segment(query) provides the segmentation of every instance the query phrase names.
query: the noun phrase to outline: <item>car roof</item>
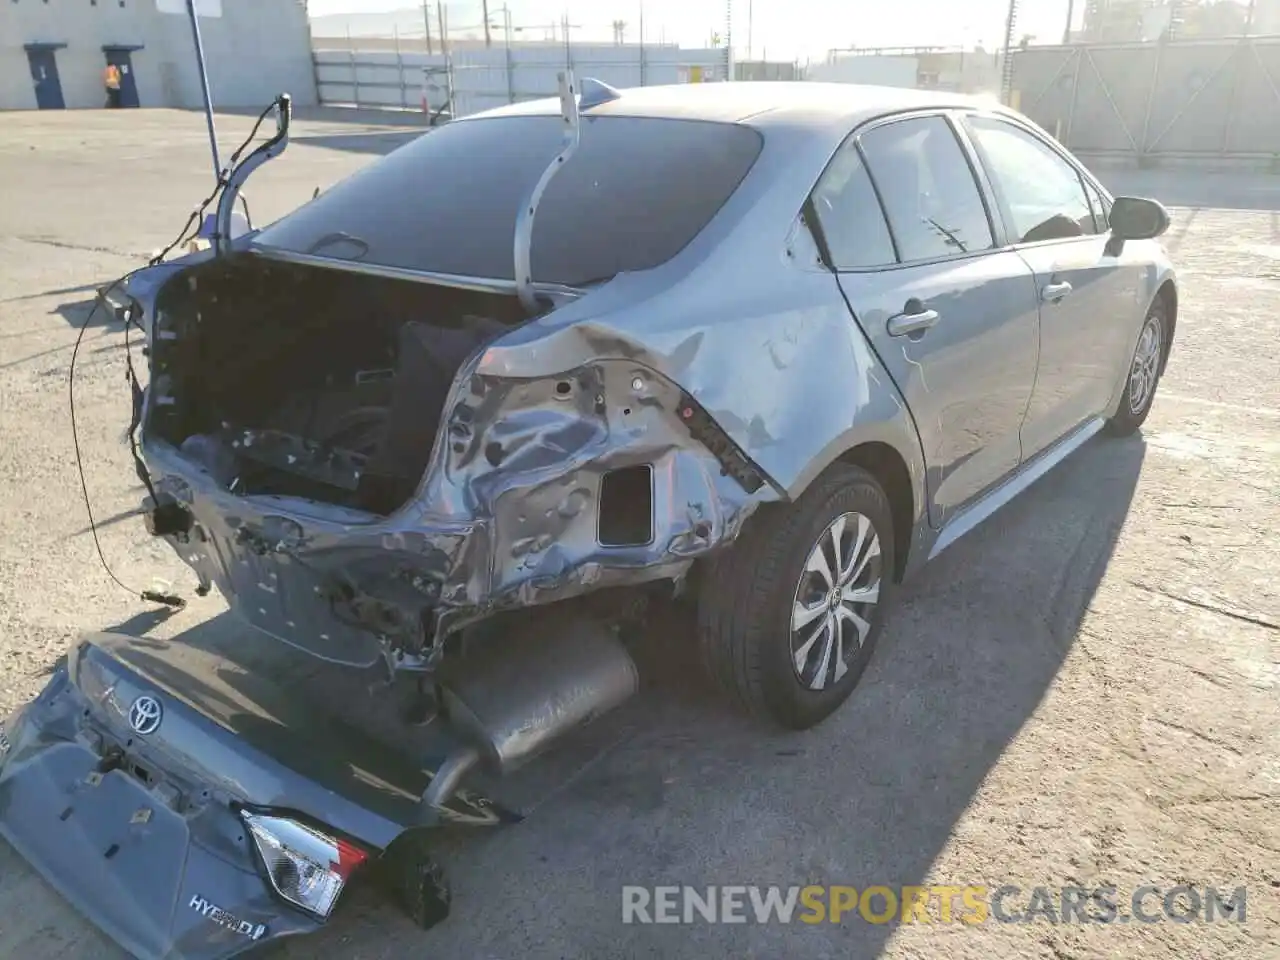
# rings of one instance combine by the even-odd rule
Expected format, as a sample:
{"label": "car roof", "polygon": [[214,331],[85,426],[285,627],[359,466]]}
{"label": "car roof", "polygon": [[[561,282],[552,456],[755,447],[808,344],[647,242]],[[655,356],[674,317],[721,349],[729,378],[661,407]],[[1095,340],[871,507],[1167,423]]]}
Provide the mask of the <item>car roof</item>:
{"label": "car roof", "polygon": [[[585,116],[623,116],[747,123],[753,125],[805,127],[812,132],[846,132],[858,123],[886,114],[917,109],[960,107],[998,108],[995,99],[937,91],[855,84],[800,81],[743,81],[682,84],[622,89],[618,98],[585,108]],[[472,115],[468,120],[508,116],[558,114],[559,98],[546,98],[514,104]]]}

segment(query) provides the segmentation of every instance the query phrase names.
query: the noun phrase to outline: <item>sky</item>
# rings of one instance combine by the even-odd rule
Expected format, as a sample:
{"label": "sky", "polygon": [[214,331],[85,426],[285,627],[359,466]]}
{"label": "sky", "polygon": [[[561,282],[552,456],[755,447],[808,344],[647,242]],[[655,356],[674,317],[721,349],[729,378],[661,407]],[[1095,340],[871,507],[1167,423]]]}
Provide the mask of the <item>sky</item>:
{"label": "sky", "polygon": [[[970,47],[979,42],[992,50],[1001,44],[1009,0],[890,0],[885,4],[868,0],[733,0],[733,44],[739,58],[746,54],[749,30],[752,55],[783,59],[820,59],[832,47],[903,46],[932,45]],[[727,0],[507,0],[514,25],[527,27],[557,22],[567,10],[571,23],[583,25],[582,38],[589,31],[594,39],[608,39],[610,20],[621,19],[628,22],[627,40],[634,42],[642,7],[646,40],[666,39],[687,46],[704,45],[714,31],[723,34]],[[1044,42],[1059,42],[1066,22],[1068,0],[1019,0],[1017,36],[1030,33]],[[312,15],[384,11],[416,6],[405,0],[309,0]],[[479,0],[446,0],[451,27],[478,26],[481,21]],[[489,0],[491,20],[501,23],[503,0]],[[1085,0],[1075,0],[1075,22],[1078,27]]]}

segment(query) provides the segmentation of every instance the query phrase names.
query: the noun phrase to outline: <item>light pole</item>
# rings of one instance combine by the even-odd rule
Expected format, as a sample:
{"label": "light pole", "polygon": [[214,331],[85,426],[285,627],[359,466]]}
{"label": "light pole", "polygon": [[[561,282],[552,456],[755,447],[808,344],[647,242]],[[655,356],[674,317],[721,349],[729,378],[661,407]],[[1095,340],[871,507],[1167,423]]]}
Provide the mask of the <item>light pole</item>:
{"label": "light pole", "polygon": [[726,81],[734,81],[734,65],[732,41],[732,0],[726,0],[725,11],[725,32],[724,36],[725,54]]}
{"label": "light pole", "polygon": [[1018,0],[1009,0],[1004,41],[1002,51],[1002,69],[1001,102],[1009,106],[1012,95],[1013,77],[1013,67],[1012,56],[1013,38],[1016,27]]}
{"label": "light pole", "polygon": [[201,33],[199,26],[195,0],[185,0],[191,24],[199,74],[202,90],[209,138],[216,181],[221,177],[221,166],[218,152],[216,132],[209,84],[205,62]]}

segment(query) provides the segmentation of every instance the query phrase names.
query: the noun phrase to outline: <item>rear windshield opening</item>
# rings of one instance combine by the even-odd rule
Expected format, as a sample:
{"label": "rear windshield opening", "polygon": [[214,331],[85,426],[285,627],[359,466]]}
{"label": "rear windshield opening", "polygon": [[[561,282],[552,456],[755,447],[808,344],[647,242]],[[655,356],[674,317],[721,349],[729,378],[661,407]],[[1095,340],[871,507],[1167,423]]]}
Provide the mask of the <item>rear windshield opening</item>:
{"label": "rear windshield opening", "polygon": [[[562,122],[558,115],[493,117],[454,122],[428,133],[373,164],[260,233],[258,243],[268,246],[379,265],[473,277],[514,280],[513,241],[517,210],[562,146]],[[579,286],[626,272],[650,269],[670,260],[706,226],[748,173],[762,149],[761,135],[751,127],[723,122],[612,116],[582,117],[580,148],[550,184],[537,211],[532,246],[532,273],[536,281]]]}

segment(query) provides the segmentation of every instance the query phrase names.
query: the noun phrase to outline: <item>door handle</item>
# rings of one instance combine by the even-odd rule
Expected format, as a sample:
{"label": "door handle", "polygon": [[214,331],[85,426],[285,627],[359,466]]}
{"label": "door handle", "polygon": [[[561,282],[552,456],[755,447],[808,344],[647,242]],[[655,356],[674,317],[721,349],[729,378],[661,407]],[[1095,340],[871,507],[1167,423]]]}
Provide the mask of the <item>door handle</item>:
{"label": "door handle", "polygon": [[928,309],[922,309],[915,312],[907,312],[891,317],[887,322],[887,331],[890,336],[898,337],[925,331],[931,328],[939,322],[941,316],[936,310]]}
{"label": "door handle", "polygon": [[1073,288],[1070,282],[1062,281],[1063,282],[1050,283],[1044,286],[1041,291],[1041,297],[1044,302],[1058,302],[1070,294]]}

